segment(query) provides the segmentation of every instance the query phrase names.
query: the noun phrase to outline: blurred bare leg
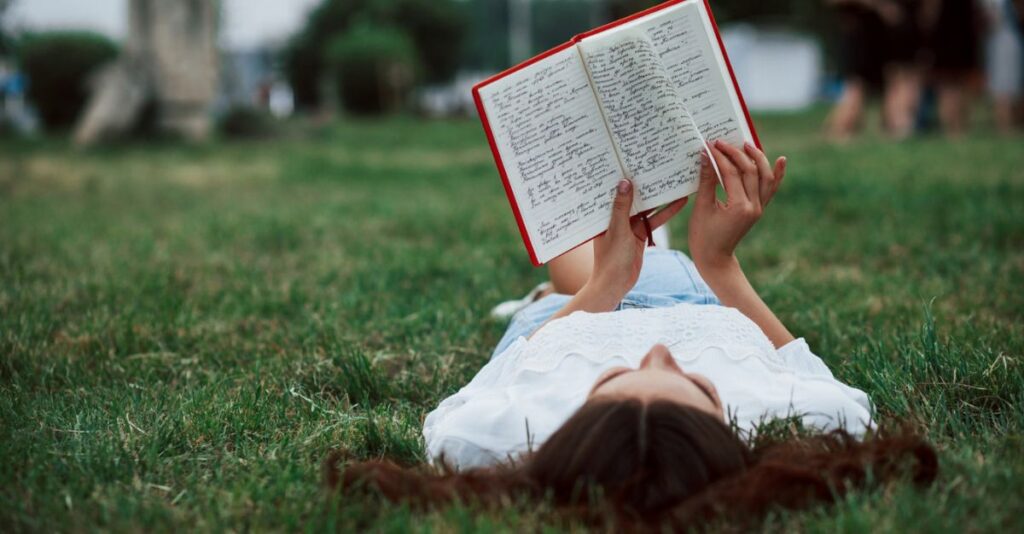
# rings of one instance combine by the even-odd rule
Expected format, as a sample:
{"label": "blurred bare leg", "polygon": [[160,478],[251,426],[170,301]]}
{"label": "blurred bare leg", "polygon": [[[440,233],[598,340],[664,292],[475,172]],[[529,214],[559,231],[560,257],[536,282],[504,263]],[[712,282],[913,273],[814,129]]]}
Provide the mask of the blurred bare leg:
{"label": "blurred bare leg", "polygon": [[939,117],[946,135],[953,137],[960,137],[965,133],[967,124],[966,96],[966,90],[963,83],[958,81],[944,81],[939,84],[938,91],[938,105]]}
{"label": "blurred bare leg", "polygon": [[903,66],[896,66],[888,69],[885,94],[883,106],[884,122],[888,134],[897,139],[904,139],[913,134],[919,102],[921,87],[920,75],[915,68]]}
{"label": "blurred bare leg", "polygon": [[844,85],[843,91],[838,101],[830,114],[827,127],[829,137],[835,141],[847,141],[854,135],[859,128],[864,106],[864,101],[866,97],[866,86],[861,80],[847,80]]}
{"label": "blurred bare leg", "polygon": [[994,117],[997,129],[1000,134],[1007,135],[1012,134],[1015,126],[1015,112],[1014,99],[1009,96],[1001,95],[993,97],[993,109]]}
{"label": "blurred bare leg", "polygon": [[593,269],[593,242],[588,242],[565,254],[548,262],[548,272],[555,293],[572,295],[578,292],[587,282]]}

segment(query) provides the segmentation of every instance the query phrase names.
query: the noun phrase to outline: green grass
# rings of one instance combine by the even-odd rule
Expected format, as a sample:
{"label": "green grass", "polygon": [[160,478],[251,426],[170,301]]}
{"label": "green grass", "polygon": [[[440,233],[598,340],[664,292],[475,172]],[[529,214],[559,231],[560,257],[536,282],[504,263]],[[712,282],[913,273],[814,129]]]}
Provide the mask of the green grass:
{"label": "green grass", "polygon": [[[488,512],[456,506],[424,514],[368,501],[333,500],[319,488],[319,464],[331,448],[343,447],[359,458],[390,457],[409,464],[424,460],[420,431],[422,416],[473,376],[504,330],[486,314],[496,302],[522,293],[544,278],[544,270],[530,268],[477,122],[353,122],[275,141],[195,147],[145,143],[81,153],[56,140],[0,143],[0,515],[5,530],[308,530],[370,528],[382,530],[524,530],[552,524],[549,512],[526,505]],[[940,450],[942,476],[925,492],[903,483],[853,495],[836,506],[766,517],[765,529],[935,531],[1024,529],[1024,153],[1019,140],[980,136],[956,143],[932,137],[895,145],[873,137],[845,147],[829,146],[817,136],[820,114],[756,119],[769,152],[789,155],[791,173],[769,213],[743,246],[740,258],[765,298],[794,332],[807,338],[840,379],[870,392],[883,419],[907,419],[924,429]],[[676,245],[685,249],[685,216],[672,223]]]}

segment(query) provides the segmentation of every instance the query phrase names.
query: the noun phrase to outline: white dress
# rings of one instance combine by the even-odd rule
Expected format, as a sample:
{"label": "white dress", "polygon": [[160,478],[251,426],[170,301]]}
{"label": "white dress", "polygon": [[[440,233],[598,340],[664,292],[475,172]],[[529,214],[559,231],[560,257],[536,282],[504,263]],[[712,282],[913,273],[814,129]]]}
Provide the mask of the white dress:
{"label": "white dress", "polygon": [[868,395],[836,380],[824,363],[812,353],[802,338],[776,350],[758,326],[737,310],[715,305],[679,304],[671,307],[634,309],[605,313],[577,312],[544,325],[528,340],[522,336],[483,367],[470,383],[444,401],[425,418],[423,433],[429,457],[462,469],[491,465],[511,459],[538,447],[585,402],[587,393],[600,374],[609,368],[619,366],[637,367],[650,348],[658,342],[667,346],[678,364],[686,371],[705,375],[715,384],[728,416],[744,432],[753,432],[758,423],[780,417],[798,416],[805,425],[824,430],[842,428],[859,436],[873,423]]}
{"label": "white dress", "polygon": [[1024,42],[1022,42],[1021,29],[1017,26],[1013,16],[1011,0],[988,0],[984,3],[988,9],[991,23],[987,37],[986,66],[989,89],[994,96],[1017,97],[1021,94],[1024,83]]}

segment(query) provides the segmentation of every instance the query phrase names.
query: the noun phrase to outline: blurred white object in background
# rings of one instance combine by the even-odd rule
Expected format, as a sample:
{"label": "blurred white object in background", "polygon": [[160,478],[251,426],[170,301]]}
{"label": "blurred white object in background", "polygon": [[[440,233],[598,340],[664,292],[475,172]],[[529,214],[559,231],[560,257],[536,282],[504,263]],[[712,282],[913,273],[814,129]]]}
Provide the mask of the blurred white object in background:
{"label": "blurred white object in background", "polygon": [[989,17],[989,32],[986,45],[986,73],[990,91],[993,95],[1014,98],[1020,96],[1024,82],[1024,41],[1021,36],[1021,28],[1017,27],[1015,8],[1010,0],[987,0],[985,4]]}
{"label": "blurred white object in background", "polygon": [[426,115],[430,117],[441,117],[475,115],[475,104],[472,97],[472,88],[476,83],[489,77],[492,73],[466,72],[458,72],[454,82],[423,87],[417,91],[416,102],[419,109]]}
{"label": "blurred white object in background", "polygon": [[276,80],[272,85],[270,90],[268,106],[271,113],[278,118],[285,118],[290,117],[294,110],[294,95],[291,86],[286,82],[282,80]]}
{"label": "blurred white object in background", "polygon": [[816,102],[819,96],[823,70],[821,46],[814,39],[787,31],[759,29],[749,25],[732,25],[722,29],[722,38],[746,103],[751,110],[791,111],[805,108]]}
{"label": "blurred white object in background", "polygon": [[[820,96],[823,73],[823,54],[820,44],[812,38],[786,31],[759,29],[749,25],[733,25],[723,28],[722,37],[747,105],[752,110],[791,111],[803,109],[815,103]],[[436,117],[475,114],[471,91],[474,84],[488,77],[491,73],[460,72],[454,82],[420,88],[416,96],[417,105],[427,116]]]}
{"label": "blurred white object in background", "polygon": [[39,121],[37,113],[26,101],[25,95],[26,83],[24,76],[18,71],[4,58],[0,58],[0,131],[8,129],[22,135],[33,135],[39,131]]}

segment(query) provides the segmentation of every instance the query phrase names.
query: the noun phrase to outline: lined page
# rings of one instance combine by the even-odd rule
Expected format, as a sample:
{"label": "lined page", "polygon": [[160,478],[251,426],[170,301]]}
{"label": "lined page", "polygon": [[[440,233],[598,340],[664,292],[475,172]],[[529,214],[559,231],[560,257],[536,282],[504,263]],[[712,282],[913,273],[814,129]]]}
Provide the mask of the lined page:
{"label": "lined page", "polygon": [[622,31],[642,31],[649,37],[686,107],[691,113],[701,132],[708,141],[722,139],[737,147],[753,139],[737,96],[703,2],[690,1],[660,11],[623,26]]}
{"label": "lined page", "polygon": [[650,37],[643,31],[615,32],[607,37],[586,40],[579,45],[624,167],[632,176],[637,188],[637,194],[634,198],[634,212],[653,208],[696,191],[700,169],[691,164],[698,156],[703,145],[685,108],[683,102]]}
{"label": "lined page", "polygon": [[[630,105],[644,102],[638,94],[631,95],[635,100],[617,104],[623,93],[641,93],[651,90],[667,95],[662,79],[670,79],[676,101],[688,115],[681,126],[675,123],[678,117],[668,103],[658,101],[653,111],[662,113],[662,134],[668,135],[675,130],[682,151],[660,136],[614,135],[628,172],[637,173],[638,182],[652,176],[653,182],[647,186],[641,211],[693,193],[698,186],[702,141],[693,135],[693,124],[708,141],[722,139],[736,147],[753,139],[704,4],[695,0],[670,6],[612,29],[584,39],[580,44],[596,82],[599,75],[594,54],[624,41],[635,43],[636,59],[643,61],[618,76],[621,88],[616,91],[614,83],[596,84],[610,125],[620,122],[613,110],[618,105],[632,113],[638,112]],[[664,170],[646,175],[649,166],[643,163],[652,161],[667,166]],[[652,115],[649,103],[639,111]],[[632,129],[624,122],[621,129],[627,133]],[[647,85],[642,90],[634,85],[641,81]],[[635,149],[638,153],[624,156]]]}
{"label": "lined page", "polygon": [[479,94],[510,184],[538,260],[543,263],[596,236],[607,228],[615,186],[623,175],[581,59],[575,47],[570,47],[482,88]]}

